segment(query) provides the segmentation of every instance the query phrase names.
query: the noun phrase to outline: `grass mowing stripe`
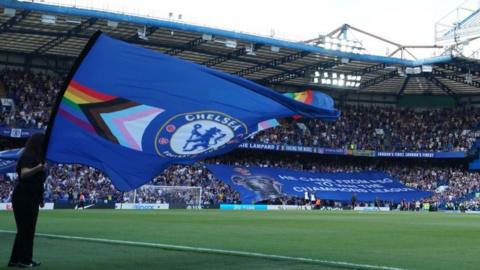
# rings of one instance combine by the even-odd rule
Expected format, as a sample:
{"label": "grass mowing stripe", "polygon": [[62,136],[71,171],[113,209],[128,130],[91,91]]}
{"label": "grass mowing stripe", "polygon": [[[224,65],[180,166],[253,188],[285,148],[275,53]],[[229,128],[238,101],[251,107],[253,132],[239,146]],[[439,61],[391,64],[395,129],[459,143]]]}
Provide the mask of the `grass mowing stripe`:
{"label": "grass mowing stripe", "polygon": [[[295,257],[251,252],[228,250],[206,248],[175,245],[156,243],[143,242],[119,240],[112,239],[96,238],[50,234],[36,233],[36,236],[48,238],[83,241],[92,242],[125,245],[145,247],[151,247],[171,250],[196,252],[227,255],[251,257],[275,260],[279,260],[318,264],[327,266],[347,268],[351,269],[380,270],[406,270],[408,269],[393,267],[351,263],[347,262],[313,259],[311,258]],[[0,230],[0,233],[12,234],[16,234],[16,231],[4,230]]]}

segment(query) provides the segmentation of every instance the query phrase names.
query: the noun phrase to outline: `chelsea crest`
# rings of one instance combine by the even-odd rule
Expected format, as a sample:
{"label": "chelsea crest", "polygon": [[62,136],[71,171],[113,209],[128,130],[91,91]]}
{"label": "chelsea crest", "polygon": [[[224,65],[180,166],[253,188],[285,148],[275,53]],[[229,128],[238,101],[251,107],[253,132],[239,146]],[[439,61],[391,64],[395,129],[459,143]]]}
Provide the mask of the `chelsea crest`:
{"label": "chelsea crest", "polygon": [[180,114],[169,119],[159,130],[155,138],[155,147],[156,151],[160,156],[174,158],[182,158],[193,157],[211,152],[232,144],[240,142],[248,133],[247,126],[242,122],[224,113],[213,111],[203,111]]}

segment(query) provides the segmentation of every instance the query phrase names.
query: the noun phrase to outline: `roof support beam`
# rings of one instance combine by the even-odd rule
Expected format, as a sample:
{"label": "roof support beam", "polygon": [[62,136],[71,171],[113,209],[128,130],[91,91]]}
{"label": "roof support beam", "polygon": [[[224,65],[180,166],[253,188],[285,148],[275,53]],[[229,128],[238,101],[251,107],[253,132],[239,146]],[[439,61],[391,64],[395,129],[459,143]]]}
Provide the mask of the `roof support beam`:
{"label": "roof support beam", "polygon": [[280,65],[291,62],[304,57],[308,55],[310,53],[306,51],[300,51],[300,52],[284,56],[284,57],[271,60],[271,61],[254,66],[243,69],[234,73],[236,75],[241,76],[243,77],[252,73],[258,72],[265,69],[270,68],[275,68]]}
{"label": "roof support beam", "polygon": [[473,75],[478,76],[480,76],[480,64],[473,63],[464,63],[454,64],[446,63],[440,65],[441,68],[455,72],[457,74],[464,74],[469,72]]}
{"label": "roof support beam", "polygon": [[[137,41],[131,41],[131,43],[141,45],[147,45],[151,46],[164,48],[173,49],[177,48],[177,47],[169,43],[164,43],[153,41],[135,40]],[[190,49],[190,51],[204,54],[211,55],[218,57],[224,57],[227,55],[212,51],[194,47]],[[247,59],[236,56],[232,56],[231,58],[239,61],[256,65],[258,65],[262,63],[256,60]],[[275,69],[285,72],[289,71],[278,67]]]}
{"label": "roof support beam", "polygon": [[8,30],[13,26],[23,20],[30,12],[30,10],[23,10],[23,11],[19,13],[12,17],[8,20],[2,24],[0,26],[0,33],[2,33]]}
{"label": "roof support beam", "polygon": [[[214,66],[221,63],[232,59],[251,64],[256,65],[261,65],[263,62],[246,58],[241,58],[241,56],[246,54],[245,48],[239,49],[228,54],[223,54],[216,52],[199,48],[192,45],[189,50],[191,51],[214,56],[215,58],[209,60],[201,64],[209,66]],[[55,33],[43,31],[23,30],[7,30],[11,33],[46,36],[55,37],[54,41],[58,39],[64,40],[70,37],[81,38],[89,39],[90,35],[79,33],[64,33],[66,32],[59,33]],[[172,51],[179,48],[169,43],[164,43],[156,41],[150,40],[148,41],[137,38],[137,33],[128,38],[127,39],[113,36],[114,37],[128,42],[133,44],[153,46],[153,47],[166,48]],[[287,69],[276,67],[271,67],[277,70],[284,72],[291,72]],[[255,48],[259,48],[264,45],[257,44]],[[184,47],[181,50],[185,51],[188,48]]]}
{"label": "roof support beam", "polygon": [[465,77],[460,76],[453,74],[449,74],[439,70],[433,68],[432,75],[441,77],[455,82],[464,84],[478,88],[480,88],[480,82],[478,81],[472,81],[471,83],[467,82]]}
{"label": "roof support beam", "polygon": [[[158,28],[158,27],[153,26],[149,26],[145,28],[145,38],[147,38],[155,32]],[[140,34],[136,33],[130,37],[127,39],[131,41],[139,39],[139,35]]]}
{"label": "roof support beam", "polygon": [[268,84],[278,84],[284,81],[285,81],[297,78],[305,75],[306,72],[310,70],[318,70],[327,69],[332,67],[338,65],[338,61],[331,61],[327,62],[321,62],[311,65],[302,67],[297,69],[267,77],[260,80],[258,80],[258,82]]}
{"label": "roof support beam", "polygon": [[202,44],[207,42],[206,40],[201,37],[196,39],[195,39],[188,42],[184,44],[179,47],[171,49],[165,52],[166,54],[173,55],[171,56],[177,55],[187,50],[191,50],[196,47],[201,45]]}
{"label": "roof support beam", "polygon": [[33,64],[29,64],[27,67],[26,63],[17,63],[13,62],[5,61],[0,60],[0,65],[11,66],[11,67],[30,68],[36,68],[45,70],[46,69],[53,71],[60,74],[64,74],[68,73],[68,69],[60,68],[61,67],[47,66]]}
{"label": "roof support beam", "polygon": [[80,24],[69,30],[63,35],[60,35],[44,44],[32,52],[34,54],[44,54],[51,49],[59,45],[72,36],[72,35],[77,34],[82,32],[94,24],[98,19],[96,18],[89,18],[88,20],[84,21]]}
{"label": "roof support beam", "polygon": [[33,57],[47,59],[54,59],[60,61],[73,61],[77,58],[75,57],[67,56],[51,54],[35,55],[33,55],[29,53],[15,51],[1,50],[0,48],[0,54],[15,55],[16,55],[24,57],[30,56]]}
{"label": "roof support beam", "polygon": [[[32,35],[54,37],[66,36],[67,35],[65,32],[61,33],[48,31],[44,31],[35,29],[36,30],[22,29],[8,29],[3,32],[8,33],[17,34]],[[91,35],[86,34],[82,34],[76,33],[78,34],[71,34],[70,37],[80,38],[84,38],[86,39],[90,38]]]}
{"label": "roof support beam", "polygon": [[359,89],[363,89],[367,87],[373,86],[397,76],[398,76],[398,72],[399,71],[395,70],[379,76],[375,78],[365,81],[361,83]]}
{"label": "roof support beam", "polygon": [[397,95],[398,96],[399,96],[403,95],[404,91],[405,91],[406,87],[407,86],[410,79],[410,76],[407,76],[404,80],[400,89]]}
{"label": "roof support beam", "polygon": [[369,73],[375,72],[376,71],[385,69],[386,66],[388,66],[384,63],[379,63],[381,64],[372,65],[356,71],[351,72],[350,75],[363,75]]}
{"label": "roof support beam", "polygon": [[457,96],[455,92],[447,86],[444,84],[439,80],[433,76],[427,76],[426,79],[433,83],[433,84],[439,88],[447,94],[455,98],[457,98]]}
{"label": "roof support beam", "polygon": [[[202,63],[202,65],[204,65],[208,67],[214,66],[227,61],[231,59],[238,58],[241,56],[246,54],[247,52],[246,48],[242,47],[243,48],[238,49],[227,54],[223,56],[216,57],[208,60]],[[259,49],[264,46],[264,44],[256,43],[254,46],[254,51],[258,50]]]}

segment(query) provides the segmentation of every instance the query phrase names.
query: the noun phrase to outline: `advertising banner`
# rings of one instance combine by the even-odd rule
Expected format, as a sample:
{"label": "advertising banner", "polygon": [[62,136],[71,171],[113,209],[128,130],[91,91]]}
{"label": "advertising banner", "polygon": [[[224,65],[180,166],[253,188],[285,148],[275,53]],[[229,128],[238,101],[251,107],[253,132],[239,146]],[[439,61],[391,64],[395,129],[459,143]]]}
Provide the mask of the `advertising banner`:
{"label": "advertising banner", "polygon": [[[12,203],[0,203],[0,211],[13,211]],[[43,211],[44,210],[53,210],[54,208],[54,204],[52,203],[45,203],[44,207],[39,209]]]}
{"label": "advertising banner", "polygon": [[17,138],[25,138],[29,137],[34,134],[40,132],[44,132],[44,130],[42,129],[29,129],[13,128],[1,127],[0,130],[0,136],[6,137]]}
{"label": "advertising banner", "polygon": [[141,203],[143,204],[137,203],[138,204],[130,203],[116,203],[115,205],[115,209],[118,210],[168,210],[169,208],[169,204],[167,203],[161,204],[157,204]]}
{"label": "advertising banner", "polygon": [[288,145],[253,143],[247,142],[240,145],[238,148],[259,150],[280,151],[288,152],[311,153],[326,155],[341,155],[352,156],[375,157],[404,158],[466,158],[466,152],[389,152],[385,151],[363,150],[350,150],[338,148],[328,148],[308,146]]}

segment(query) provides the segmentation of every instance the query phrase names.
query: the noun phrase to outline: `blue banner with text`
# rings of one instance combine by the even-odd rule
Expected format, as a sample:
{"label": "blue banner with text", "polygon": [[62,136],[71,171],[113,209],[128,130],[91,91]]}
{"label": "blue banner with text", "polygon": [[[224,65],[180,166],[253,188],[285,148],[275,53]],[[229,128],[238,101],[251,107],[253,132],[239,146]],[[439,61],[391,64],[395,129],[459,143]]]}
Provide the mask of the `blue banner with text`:
{"label": "blue banner with text", "polygon": [[403,184],[388,174],[383,172],[337,173],[314,173],[282,169],[251,167],[245,167],[221,165],[207,165],[207,167],[217,178],[227,184],[240,193],[242,203],[253,203],[273,199],[280,197],[289,196],[304,198],[306,192],[309,194],[315,194],[315,197],[324,200],[349,201],[353,199],[360,201],[372,201],[377,200],[398,202],[402,200],[410,201],[419,199],[430,196],[431,192],[423,191],[408,187]]}
{"label": "blue banner with text", "polygon": [[466,158],[466,152],[453,151],[447,152],[415,152],[411,151],[407,152],[389,152],[385,151],[363,150],[353,150],[338,148],[328,148],[312,146],[288,145],[256,143],[246,142],[239,145],[239,148],[247,149],[262,150],[277,151],[290,152],[311,153],[325,155],[344,155],[353,156],[376,157],[403,158]]}

